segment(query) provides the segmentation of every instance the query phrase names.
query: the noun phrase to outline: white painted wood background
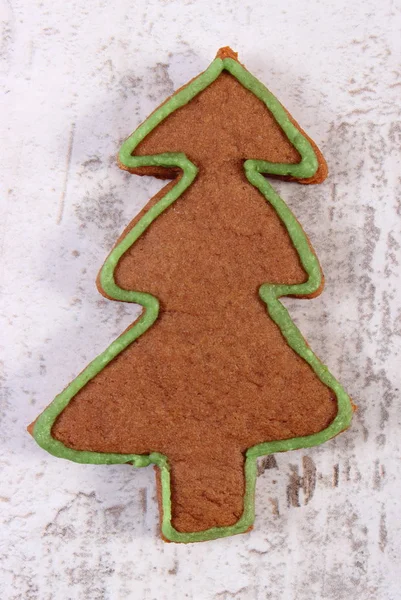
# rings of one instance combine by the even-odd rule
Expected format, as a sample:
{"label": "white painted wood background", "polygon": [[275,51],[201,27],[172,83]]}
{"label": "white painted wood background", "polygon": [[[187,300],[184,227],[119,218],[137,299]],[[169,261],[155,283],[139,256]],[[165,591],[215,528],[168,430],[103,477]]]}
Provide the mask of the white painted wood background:
{"label": "white painted wood background", "polygon": [[[3,388],[1,397],[0,562],[0,596],[2,600],[113,600],[118,599],[271,600],[395,600],[401,598],[400,569],[401,534],[400,521],[400,367],[401,67],[401,3],[391,0],[281,1],[100,0],[70,1],[3,0],[2,10],[1,183],[3,192],[0,225],[1,255]],[[121,142],[161,100],[209,65],[219,47],[230,43],[248,68],[272,89],[324,151],[331,175],[322,186],[306,187],[274,182],[308,232],[322,263],[327,282],[324,294],[314,301],[287,300],[292,315],[319,356],[329,365],[359,406],[351,430],[320,448],[284,454],[261,463],[257,494],[255,530],[249,534],[195,545],[164,544],[159,538],[153,469],[135,470],[128,466],[81,466],[46,455],[25,432],[25,427],[61,389],[132,321],[137,313],[133,308],[104,300],[95,289],[95,275],[120,231],[161,185],[120,172],[114,159]]]}

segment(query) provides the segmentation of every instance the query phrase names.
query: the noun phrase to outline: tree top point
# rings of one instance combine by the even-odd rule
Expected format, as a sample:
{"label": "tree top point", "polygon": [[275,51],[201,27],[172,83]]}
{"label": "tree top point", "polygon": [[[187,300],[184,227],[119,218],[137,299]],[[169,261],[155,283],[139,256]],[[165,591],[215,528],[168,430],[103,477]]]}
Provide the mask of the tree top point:
{"label": "tree top point", "polygon": [[219,49],[216,55],[216,58],[222,58],[220,59],[230,58],[236,60],[238,60],[238,53],[234,52],[229,46],[226,46]]}

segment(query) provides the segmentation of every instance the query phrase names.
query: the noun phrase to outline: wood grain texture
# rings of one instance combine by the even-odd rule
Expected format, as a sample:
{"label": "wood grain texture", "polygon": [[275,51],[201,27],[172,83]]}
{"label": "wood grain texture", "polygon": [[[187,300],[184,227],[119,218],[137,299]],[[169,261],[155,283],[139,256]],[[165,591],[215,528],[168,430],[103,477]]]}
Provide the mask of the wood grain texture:
{"label": "wood grain texture", "polygon": [[[399,600],[400,520],[400,299],[401,135],[400,12],[391,0],[301,4],[291,0],[278,10],[258,2],[203,2],[156,0],[110,4],[99,0],[41,3],[20,0],[3,5],[0,70],[6,93],[1,98],[3,156],[1,166],[5,190],[0,229],[2,312],[1,472],[0,597],[10,600],[86,599],[90,600],[123,599],[300,600]],[[249,535],[189,546],[166,545],[159,539],[153,470],[75,465],[48,456],[25,434],[25,425],[136,316],[135,309],[107,301],[95,291],[96,273],[121,230],[162,184],[121,173],[114,159],[122,139],[164,98],[207,66],[219,46],[230,43],[253,73],[266,83],[322,148],[331,172],[323,186],[305,188],[274,181],[274,185],[293,210],[311,239],[327,278],[324,294],[313,301],[286,300],[286,305],[307,339],[352,396],[359,408],[350,431],[319,448],[271,457],[259,463],[256,528]]]}

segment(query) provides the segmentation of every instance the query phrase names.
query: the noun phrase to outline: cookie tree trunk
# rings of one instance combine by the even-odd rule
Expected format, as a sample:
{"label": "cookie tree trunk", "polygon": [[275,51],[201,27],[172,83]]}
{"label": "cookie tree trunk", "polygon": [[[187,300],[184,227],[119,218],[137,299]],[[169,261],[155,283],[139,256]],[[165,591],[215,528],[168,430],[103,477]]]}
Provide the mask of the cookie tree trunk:
{"label": "cookie tree trunk", "polygon": [[[122,166],[131,172],[177,178],[160,192],[126,230],[102,271],[98,288],[109,297],[142,303],[146,308],[145,316],[134,327],[143,327],[133,343],[121,345],[114,357],[71,396],[51,428],[52,437],[74,451],[74,460],[79,460],[79,452],[96,453],[97,462],[126,462],[131,455],[133,464],[148,464],[137,455],[147,455],[162,468],[161,496],[165,537],[186,541],[222,535],[248,528],[252,522],[255,455],[322,442],[316,435],[326,431],[326,440],[341,429],[329,429],[337,416],[336,387],[304,342],[273,294],[278,285],[286,293],[307,296],[319,291],[321,278],[318,264],[301,229],[280,199],[257,171],[260,159],[268,172],[307,182],[322,181],[326,172],[325,162],[315,147],[315,155],[297,125],[295,141],[291,142],[272,111],[237,79],[236,64],[224,49],[220,56],[234,73],[220,72],[189,101],[159,118],[159,110],[138,130],[141,142],[127,140],[128,153],[121,153]],[[305,163],[304,147],[318,160],[313,174],[297,165]],[[222,65],[217,59],[203,77]],[[295,248],[288,231],[299,240]],[[211,531],[197,538],[196,532]],[[153,128],[146,124],[156,118]]]}

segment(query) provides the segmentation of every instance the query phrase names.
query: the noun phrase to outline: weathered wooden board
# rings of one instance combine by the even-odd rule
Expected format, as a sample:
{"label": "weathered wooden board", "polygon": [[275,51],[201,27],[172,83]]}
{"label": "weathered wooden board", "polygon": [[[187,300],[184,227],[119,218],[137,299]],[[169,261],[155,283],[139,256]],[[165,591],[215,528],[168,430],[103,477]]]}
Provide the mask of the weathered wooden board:
{"label": "weathered wooden board", "polygon": [[[15,0],[2,7],[2,180],[4,187],[0,224],[1,255],[3,385],[1,399],[1,462],[0,597],[7,600],[122,599],[310,600],[395,600],[401,598],[400,580],[400,359],[401,129],[400,6],[390,0],[379,3],[369,0],[298,3],[161,0],[110,2],[99,0],[76,2]],[[100,298],[94,283],[99,266],[122,228],[161,185],[151,179],[133,177],[118,170],[114,158],[121,140],[165,97],[208,65],[218,47],[229,43],[258,78],[267,83],[322,148],[332,173],[324,185],[311,188],[275,182],[309,234],[326,273],[326,291],[314,301],[287,300],[286,304],[312,346],[349,391],[359,408],[350,431],[320,448],[275,456],[260,462],[255,530],[248,535],[191,546],[166,545],[159,539],[154,477],[152,469],[82,466],[54,459],[40,450],[23,429],[52,398],[136,316],[135,309]]]}

